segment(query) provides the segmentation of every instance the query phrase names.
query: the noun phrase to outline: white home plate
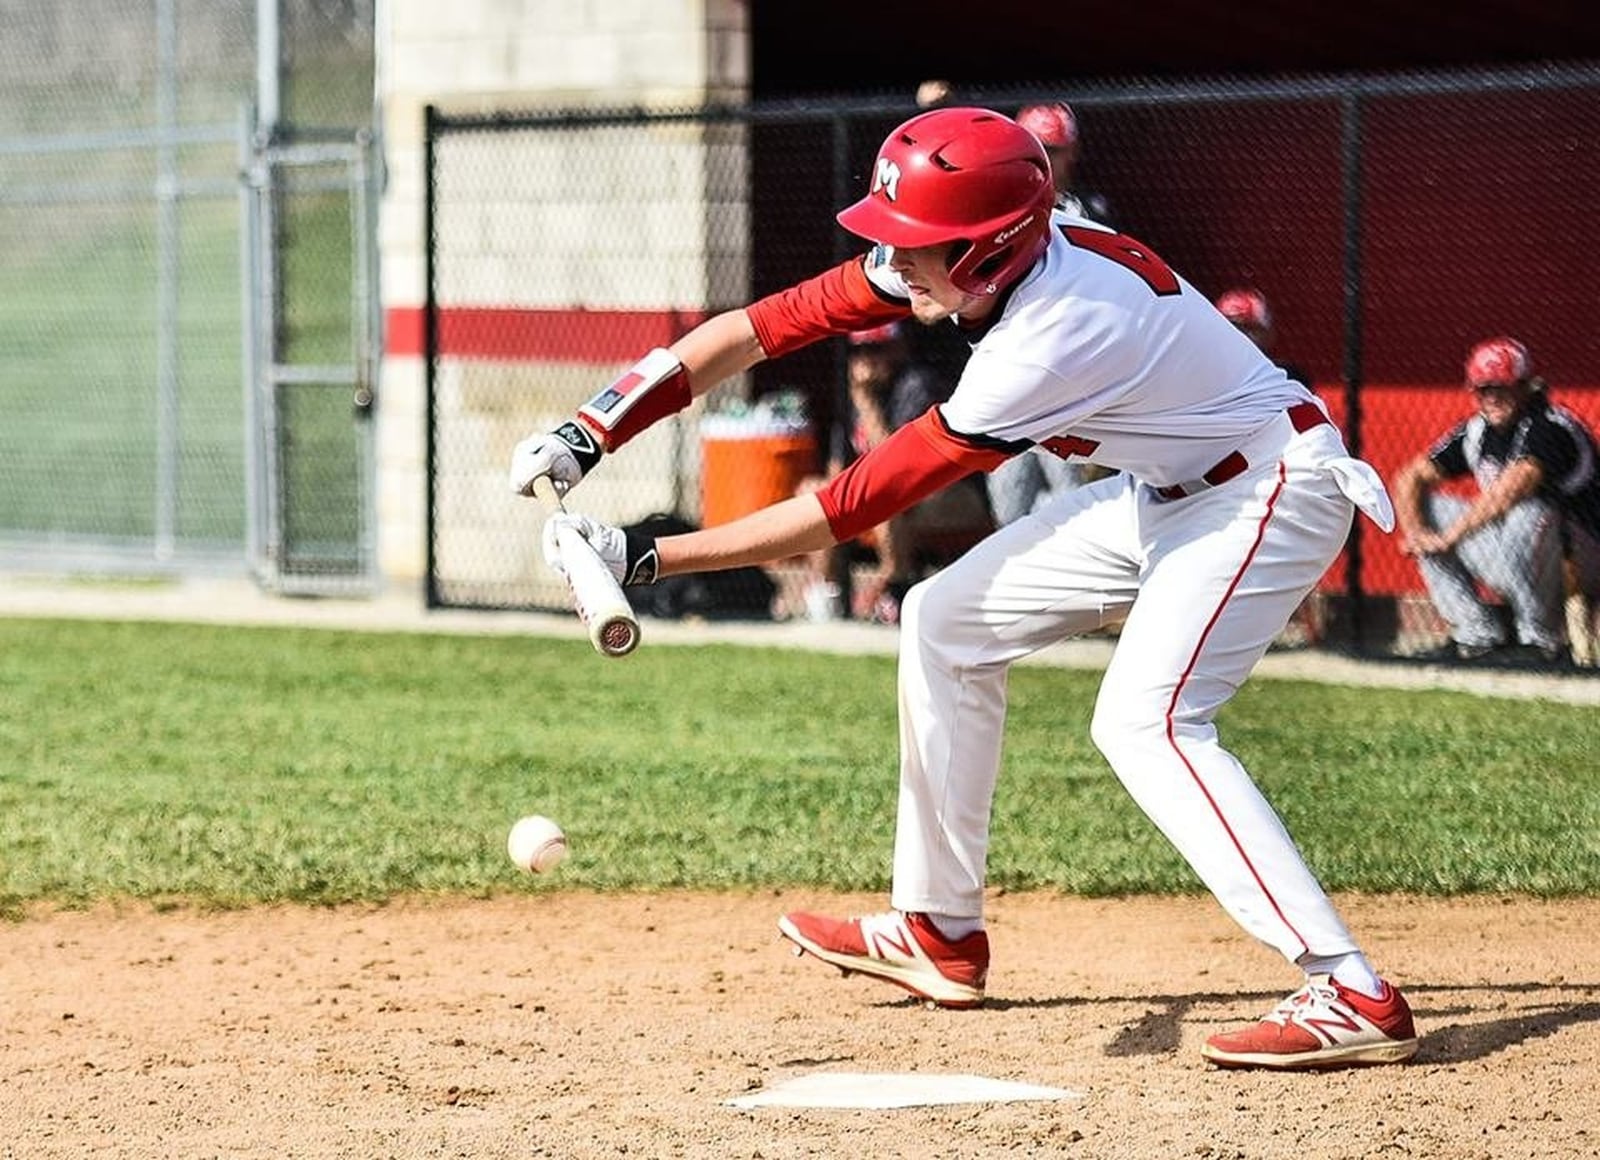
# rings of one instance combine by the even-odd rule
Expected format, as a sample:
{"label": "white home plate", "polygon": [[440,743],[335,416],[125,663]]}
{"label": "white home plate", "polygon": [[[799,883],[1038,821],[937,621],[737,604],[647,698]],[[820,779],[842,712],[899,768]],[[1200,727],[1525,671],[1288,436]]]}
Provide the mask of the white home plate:
{"label": "white home plate", "polygon": [[877,1109],[960,1103],[1060,1100],[1082,1098],[1083,1092],[1004,1081],[975,1075],[908,1073],[873,1074],[829,1072],[801,1076],[762,1090],[725,1101],[737,1108],[789,1107]]}

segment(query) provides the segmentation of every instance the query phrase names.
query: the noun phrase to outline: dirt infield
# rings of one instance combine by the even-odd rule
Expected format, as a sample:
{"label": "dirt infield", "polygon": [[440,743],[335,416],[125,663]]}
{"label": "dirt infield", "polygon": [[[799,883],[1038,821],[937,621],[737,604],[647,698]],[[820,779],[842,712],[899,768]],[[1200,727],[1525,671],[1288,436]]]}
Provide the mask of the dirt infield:
{"label": "dirt infield", "polygon": [[[1596,1157],[1600,1144],[1600,971],[1594,960],[1600,901],[1340,899],[1346,914],[1384,970],[1408,989],[1425,1040],[1417,1060],[1404,1066],[1304,1076],[1215,1071],[1196,1052],[1207,1033],[1265,1010],[1296,982],[1282,962],[1241,936],[1209,898],[1086,900],[1034,894],[996,896],[990,907],[995,958],[988,1005],[975,1012],[928,1011],[893,989],[788,955],[773,919],[789,907],[876,908],[880,899],[783,895],[596,895],[555,890],[489,900],[427,900],[376,908],[258,910],[212,914],[127,909],[35,914],[0,929],[0,1154],[9,1157],[891,1157]],[[727,1099],[812,1071],[963,1073],[1077,1090],[1079,1100],[862,1111],[731,1108]]]}

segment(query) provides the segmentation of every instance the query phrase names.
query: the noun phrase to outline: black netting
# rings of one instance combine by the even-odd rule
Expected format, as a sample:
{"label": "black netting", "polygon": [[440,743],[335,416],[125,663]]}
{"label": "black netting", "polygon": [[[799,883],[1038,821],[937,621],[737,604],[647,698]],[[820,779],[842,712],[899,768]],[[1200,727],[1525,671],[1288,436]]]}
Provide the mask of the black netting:
{"label": "black netting", "polygon": [[[1513,333],[1530,346],[1556,400],[1600,424],[1600,310],[1585,271],[1600,227],[1591,211],[1600,157],[1589,145],[1600,125],[1600,69],[1575,68],[1446,75],[981,92],[968,98],[1010,113],[1033,99],[1067,99],[1077,112],[1082,144],[1077,184],[1101,196],[1114,225],[1149,244],[1208,296],[1240,285],[1260,291],[1275,317],[1273,356],[1310,381],[1356,446],[1387,478],[1472,409],[1461,371],[1469,346],[1490,334]],[[536,559],[537,512],[509,497],[503,472],[516,439],[554,424],[652,345],[668,342],[700,318],[795,282],[854,251],[832,214],[859,195],[884,132],[917,110],[906,101],[838,102],[664,114],[584,113],[433,119],[430,185],[437,349],[432,371],[434,593],[444,603],[564,608],[565,596]],[[574,495],[574,506],[620,523],[666,511],[694,523],[776,497],[815,452],[841,400],[843,344],[825,343],[760,367],[609,462]],[[1448,639],[1413,561],[1365,522],[1293,627],[1295,640],[1410,656]],[[963,349],[921,334],[922,354],[955,375]],[[741,429],[752,435],[738,455],[721,441]]]}

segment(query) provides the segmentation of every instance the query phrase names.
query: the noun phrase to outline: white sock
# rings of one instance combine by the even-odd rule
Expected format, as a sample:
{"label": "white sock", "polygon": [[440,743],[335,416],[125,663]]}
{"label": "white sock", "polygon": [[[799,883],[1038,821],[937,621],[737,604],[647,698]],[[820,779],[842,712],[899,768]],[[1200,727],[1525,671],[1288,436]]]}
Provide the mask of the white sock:
{"label": "white sock", "polygon": [[980,917],[966,917],[928,913],[924,915],[947,941],[957,941],[977,931],[984,929],[984,920]]}
{"label": "white sock", "polygon": [[1374,999],[1380,998],[1383,992],[1383,982],[1360,951],[1355,951],[1344,954],[1325,956],[1304,955],[1295,961],[1308,975],[1329,974],[1341,985]]}

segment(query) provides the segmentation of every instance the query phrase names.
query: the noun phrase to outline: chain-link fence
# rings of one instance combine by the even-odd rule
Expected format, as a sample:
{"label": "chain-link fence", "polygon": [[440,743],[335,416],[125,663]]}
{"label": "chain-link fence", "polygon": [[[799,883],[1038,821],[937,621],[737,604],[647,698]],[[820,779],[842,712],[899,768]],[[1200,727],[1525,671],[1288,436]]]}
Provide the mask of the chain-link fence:
{"label": "chain-link fence", "polygon": [[[1467,349],[1486,335],[1515,334],[1529,346],[1557,401],[1600,425],[1600,342],[1589,268],[1600,234],[1592,193],[1600,176],[1600,67],[1395,77],[974,92],[966,99],[1010,112],[1034,99],[1067,99],[1078,116],[1082,153],[1077,183],[1102,195],[1115,225],[1149,244],[1209,296],[1243,285],[1260,291],[1276,316],[1274,357],[1300,367],[1358,449],[1387,479],[1473,409],[1461,380]],[[858,248],[833,222],[833,212],[858,196],[882,135],[915,110],[907,101],[812,103],[664,114],[430,115],[428,133],[432,596],[440,604],[558,609],[565,597],[537,561],[538,510],[509,496],[503,474],[516,439],[552,426],[650,346],[671,340],[698,319],[803,278]],[[581,509],[623,524],[666,510],[694,523],[715,523],[781,496],[798,474],[822,466],[816,450],[841,398],[842,344],[830,342],[761,366],[605,464],[579,491]],[[1414,561],[1361,520],[1346,552],[1292,627],[1295,639],[1382,655],[1414,655],[1446,637]],[[956,375],[963,352],[931,331],[922,355]]]}
{"label": "chain-link fence", "polygon": [[0,14],[0,274],[9,290],[0,300],[0,416],[0,531],[8,556],[74,553],[153,560],[240,554],[244,530],[238,218],[239,108],[253,73],[253,18],[247,5],[186,8],[123,0],[102,5],[7,2]]}
{"label": "chain-link fence", "polygon": [[[349,324],[350,275],[337,256],[352,249],[349,202],[319,217],[279,198],[276,220],[310,224],[276,233],[277,251],[251,254],[247,236],[276,160],[266,151],[287,148],[303,127],[371,125],[374,0],[282,0],[265,58],[258,0],[0,0],[0,282],[0,541],[4,566],[124,572],[246,569],[252,540],[266,542],[255,501],[273,482],[255,393],[276,339]],[[271,127],[263,127],[252,113],[265,69],[283,102]],[[325,505],[351,506],[345,493],[298,494],[282,523]],[[348,404],[335,421],[350,427]]]}

